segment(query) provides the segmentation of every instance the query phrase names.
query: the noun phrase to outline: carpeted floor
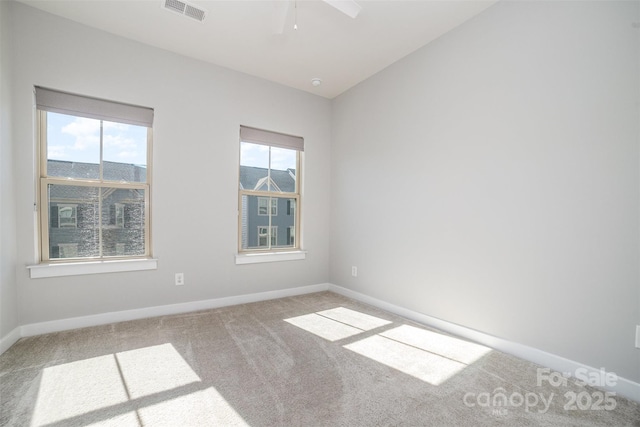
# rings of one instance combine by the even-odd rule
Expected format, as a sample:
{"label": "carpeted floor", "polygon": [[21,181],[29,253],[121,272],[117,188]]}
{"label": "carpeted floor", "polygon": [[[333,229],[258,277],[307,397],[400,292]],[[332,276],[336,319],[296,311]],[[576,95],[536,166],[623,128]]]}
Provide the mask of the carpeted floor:
{"label": "carpeted floor", "polygon": [[637,403],[574,383],[529,362],[437,332],[394,315],[329,292],[318,293],[244,305],[93,327],[21,339],[0,357],[0,426],[234,426],[623,426],[640,426],[640,410]]}

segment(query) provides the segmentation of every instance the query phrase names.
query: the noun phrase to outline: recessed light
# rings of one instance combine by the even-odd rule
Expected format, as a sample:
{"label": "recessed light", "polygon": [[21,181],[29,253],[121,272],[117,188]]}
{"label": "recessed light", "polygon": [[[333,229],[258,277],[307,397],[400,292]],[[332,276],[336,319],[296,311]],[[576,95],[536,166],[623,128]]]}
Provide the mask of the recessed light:
{"label": "recessed light", "polygon": [[311,79],[311,84],[315,87],[317,87],[321,85],[322,81],[320,78],[315,78]]}

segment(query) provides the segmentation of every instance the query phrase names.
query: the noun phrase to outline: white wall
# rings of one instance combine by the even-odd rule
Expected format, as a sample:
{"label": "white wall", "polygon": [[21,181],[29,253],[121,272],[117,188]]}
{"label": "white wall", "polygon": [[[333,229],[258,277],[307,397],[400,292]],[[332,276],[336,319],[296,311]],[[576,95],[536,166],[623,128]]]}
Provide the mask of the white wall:
{"label": "white wall", "polygon": [[[637,382],[640,378],[640,351],[634,348],[635,324],[640,323],[639,288],[639,143],[640,11],[638,2],[502,2],[337,98],[332,110],[331,282],[400,306],[615,373]],[[351,277],[351,265],[358,266],[358,278]]]}
{"label": "white wall", "polygon": [[[140,44],[71,22],[17,3],[12,17],[15,74],[13,80],[15,153],[16,161],[14,187],[17,195],[18,271],[19,324],[25,324],[102,313],[282,289],[327,282],[328,276],[328,239],[330,148],[330,102],[322,98]],[[159,270],[151,271],[29,280],[26,266],[35,262],[33,207],[34,195],[34,174],[33,89],[35,85],[155,108],[154,137],[153,240],[154,254],[159,260]],[[308,251],[307,260],[236,266],[234,261],[237,245],[237,185],[240,124],[300,135],[305,138],[304,199],[304,246]],[[173,284],[175,272],[184,272],[186,285],[178,288]]]}
{"label": "white wall", "polygon": [[11,107],[11,68],[12,52],[10,44],[12,22],[10,18],[10,12],[11,4],[7,2],[0,2],[0,340],[18,326],[17,298],[15,266],[16,256],[16,245],[12,165],[13,165],[11,135],[12,114]]}

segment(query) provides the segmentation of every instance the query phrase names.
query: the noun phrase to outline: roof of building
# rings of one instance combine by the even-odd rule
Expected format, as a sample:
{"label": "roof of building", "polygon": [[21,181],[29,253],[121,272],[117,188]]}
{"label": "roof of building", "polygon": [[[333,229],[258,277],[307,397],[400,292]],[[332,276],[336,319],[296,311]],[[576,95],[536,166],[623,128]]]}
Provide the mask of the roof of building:
{"label": "roof of building", "polygon": [[[94,163],[77,162],[57,160],[48,160],[47,165],[47,175],[53,177],[58,177],[88,179],[99,179],[99,165]],[[117,162],[103,161],[103,171],[104,179],[112,181],[141,182],[146,182],[146,177],[147,171],[145,166]]]}
{"label": "roof of building", "polygon": [[[268,191],[267,184],[268,169],[248,166],[240,166],[240,183],[244,189]],[[296,181],[294,169],[282,170],[277,170],[271,169],[270,177],[271,181],[269,187],[271,191],[291,192],[295,192],[295,187]]]}
{"label": "roof of building", "polygon": [[[48,160],[47,165],[47,172],[49,176],[56,177],[86,179],[98,179],[99,175],[99,165],[91,163],[65,161],[57,160]],[[82,201],[88,202],[93,199],[97,204],[98,194],[98,187],[73,185],[51,185],[49,192],[49,198],[53,201],[63,204],[65,200],[75,203]],[[103,172],[105,179],[118,182],[124,181],[131,182],[146,182],[146,168],[142,166],[131,164],[103,161]],[[112,191],[108,194],[103,190],[102,197],[106,197],[114,191]],[[133,190],[137,195],[130,197],[139,198],[139,191]]]}
{"label": "roof of building", "polygon": [[[296,182],[296,169],[280,170],[271,170],[270,175],[271,179],[268,183],[268,170],[264,168],[245,166],[240,166],[240,183],[243,189],[282,192],[295,192]],[[99,165],[90,163],[55,160],[47,160],[48,176],[57,177],[87,179],[97,179],[99,175]],[[103,161],[103,172],[105,179],[111,181],[146,182],[146,167],[132,164]],[[49,197],[60,199],[84,199],[97,198],[97,192],[96,187],[58,185],[51,188]]]}

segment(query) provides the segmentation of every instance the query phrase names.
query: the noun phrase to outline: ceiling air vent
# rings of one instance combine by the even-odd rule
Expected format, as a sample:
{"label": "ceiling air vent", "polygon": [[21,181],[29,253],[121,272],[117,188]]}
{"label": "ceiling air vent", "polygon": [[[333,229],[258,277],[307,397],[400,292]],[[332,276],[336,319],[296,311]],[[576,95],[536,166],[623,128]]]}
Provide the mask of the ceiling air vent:
{"label": "ceiling air vent", "polygon": [[170,11],[186,16],[201,22],[205,19],[206,11],[200,8],[183,1],[177,0],[163,0],[163,8]]}

